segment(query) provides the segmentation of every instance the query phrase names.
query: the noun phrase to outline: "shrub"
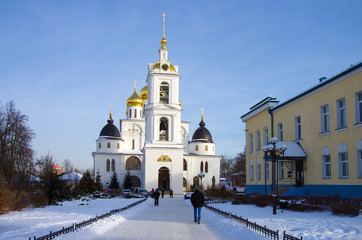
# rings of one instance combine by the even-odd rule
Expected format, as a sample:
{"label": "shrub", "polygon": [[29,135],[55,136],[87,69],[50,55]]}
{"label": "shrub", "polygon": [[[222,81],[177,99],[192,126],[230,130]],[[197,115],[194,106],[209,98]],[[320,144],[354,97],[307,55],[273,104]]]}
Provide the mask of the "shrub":
{"label": "shrub", "polygon": [[330,202],[330,207],[333,214],[338,215],[343,215],[352,216],[354,217],[359,215],[360,207],[360,200],[354,199],[356,200],[349,200],[343,199],[345,200],[337,200],[331,203]]}
{"label": "shrub", "polygon": [[4,185],[0,185],[0,214],[2,214],[6,213],[10,211],[10,205],[12,201],[12,197],[13,193],[7,189]]}
{"label": "shrub", "polygon": [[48,198],[44,195],[45,194],[41,192],[37,192],[30,195],[30,203],[31,203],[33,207],[43,207],[48,205]]}

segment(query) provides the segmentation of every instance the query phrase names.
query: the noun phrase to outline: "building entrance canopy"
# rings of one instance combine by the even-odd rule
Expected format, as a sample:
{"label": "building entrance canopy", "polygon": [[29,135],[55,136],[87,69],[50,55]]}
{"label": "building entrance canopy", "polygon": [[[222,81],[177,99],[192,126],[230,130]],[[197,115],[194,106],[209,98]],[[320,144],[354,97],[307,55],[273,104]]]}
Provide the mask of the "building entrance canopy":
{"label": "building entrance canopy", "polygon": [[[297,142],[277,142],[276,145],[276,149],[277,149],[284,145],[285,147],[286,145],[286,149],[283,155],[278,156],[278,160],[287,160],[285,159],[292,160],[299,160],[306,159],[307,155],[301,145]],[[268,155],[267,154],[264,158],[268,160],[272,160],[272,156]]]}

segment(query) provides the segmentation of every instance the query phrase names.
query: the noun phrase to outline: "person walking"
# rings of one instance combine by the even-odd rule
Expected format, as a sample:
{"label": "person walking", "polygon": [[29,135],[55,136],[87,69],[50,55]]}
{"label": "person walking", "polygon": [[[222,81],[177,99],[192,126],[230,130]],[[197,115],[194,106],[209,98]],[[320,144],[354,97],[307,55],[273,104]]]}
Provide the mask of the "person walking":
{"label": "person walking", "polygon": [[159,189],[155,189],[157,190],[154,192],[155,206],[158,206],[159,204],[159,200],[160,194]]}
{"label": "person walking", "polygon": [[170,196],[170,198],[173,198],[173,190],[171,189],[169,190]]}
{"label": "person walking", "polygon": [[161,190],[162,194],[162,198],[164,198],[164,194],[165,190],[164,188]]}
{"label": "person walking", "polygon": [[191,196],[191,199],[190,199],[194,209],[194,222],[196,222],[199,224],[200,224],[201,214],[201,210],[203,206],[205,198],[204,197],[203,193],[201,192],[197,189],[196,188],[194,192]]}

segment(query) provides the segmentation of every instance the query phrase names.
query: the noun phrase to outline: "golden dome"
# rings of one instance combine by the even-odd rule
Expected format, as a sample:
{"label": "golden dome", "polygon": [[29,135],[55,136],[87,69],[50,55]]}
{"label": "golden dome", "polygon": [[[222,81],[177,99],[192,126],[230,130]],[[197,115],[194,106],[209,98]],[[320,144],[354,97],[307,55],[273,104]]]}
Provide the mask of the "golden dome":
{"label": "golden dome", "polygon": [[[176,69],[169,61],[165,60],[165,61],[169,63],[170,68],[168,69],[172,72],[177,72]],[[159,60],[158,62],[154,64],[152,69],[161,69],[160,62]]]}
{"label": "golden dome", "polygon": [[148,98],[148,87],[147,85],[143,87],[140,91],[140,98],[143,100],[147,100]]}
{"label": "golden dome", "polygon": [[128,98],[126,103],[128,107],[129,106],[136,106],[143,107],[143,101],[137,93],[136,90],[135,90],[133,94]]}

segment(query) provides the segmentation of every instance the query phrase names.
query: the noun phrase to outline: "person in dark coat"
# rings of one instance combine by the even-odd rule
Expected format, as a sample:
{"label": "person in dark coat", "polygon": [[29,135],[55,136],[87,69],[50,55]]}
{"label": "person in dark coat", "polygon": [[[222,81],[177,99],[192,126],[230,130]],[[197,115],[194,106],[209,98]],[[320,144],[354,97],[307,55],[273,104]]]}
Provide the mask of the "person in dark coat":
{"label": "person in dark coat", "polygon": [[162,194],[162,198],[164,198],[164,195],[165,189],[163,189],[161,190]]}
{"label": "person in dark coat", "polygon": [[201,210],[204,204],[205,199],[203,193],[196,189],[192,195],[191,194],[191,199],[190,199],[194,209],[194,222],[196,222],[199,224],[200,224],[201,214]]}
{"label": "person in dark coat", "polygon": [[173,198],[173,190],[171,189],[169,190],[170,198]]}
{"label": "person in dark coat", "polygon": [[155,206],[158,206],[159,204],[159,200],[160,194],[159,189],[155,189],[157,190],[154,192]]}

